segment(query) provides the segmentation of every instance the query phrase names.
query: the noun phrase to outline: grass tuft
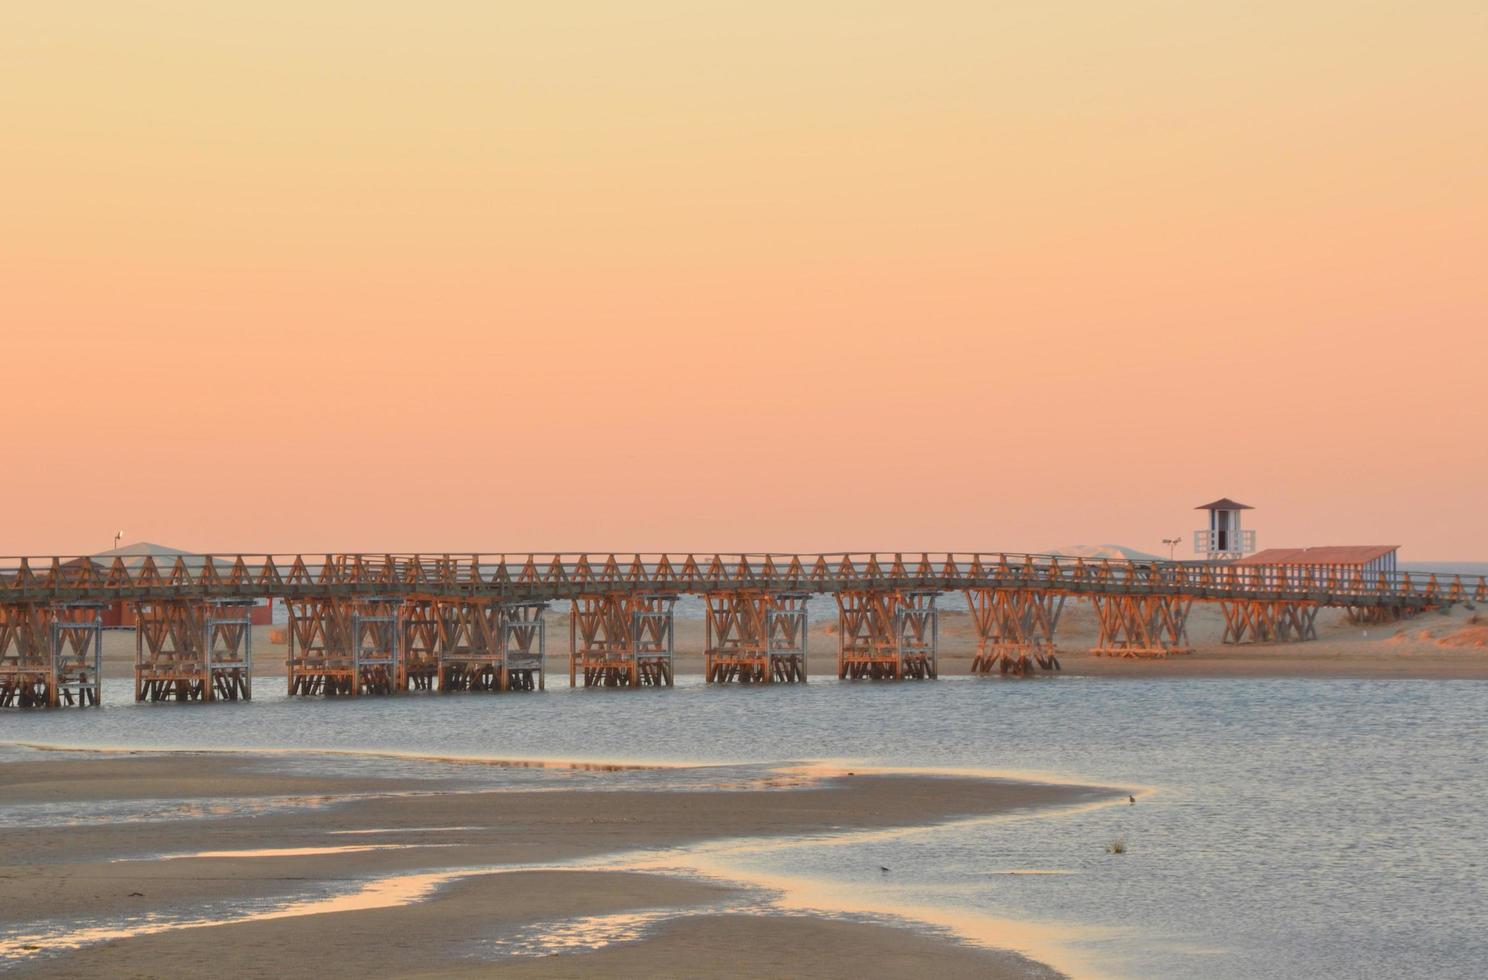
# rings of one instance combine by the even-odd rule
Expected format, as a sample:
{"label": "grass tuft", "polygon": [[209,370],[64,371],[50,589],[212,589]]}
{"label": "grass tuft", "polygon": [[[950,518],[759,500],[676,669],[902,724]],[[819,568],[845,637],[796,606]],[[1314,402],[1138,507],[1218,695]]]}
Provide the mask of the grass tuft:
{"label": "grass tuft", "polygon": [[1125,854],[1127,846],[1123,837],[1114,841],[1106,846],[1106,852],[1110,854]]}

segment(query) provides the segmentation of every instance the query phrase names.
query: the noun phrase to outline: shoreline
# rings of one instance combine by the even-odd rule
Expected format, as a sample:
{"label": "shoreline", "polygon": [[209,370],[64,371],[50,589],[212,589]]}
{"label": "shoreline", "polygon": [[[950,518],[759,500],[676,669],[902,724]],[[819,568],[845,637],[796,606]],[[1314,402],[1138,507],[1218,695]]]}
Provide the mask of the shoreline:
{"label": "shoreline", "polygon": [[[738,954],[732,935],[797,936],[784,947],[757,944],[736,964],[740,974],[780,972],[774,956],[788,951],[794,970],[824,976],[890,975],[885,965],[911,953],[947,976],[1058,976],[1056,969],[944,923],[884,908],[817,908],[787,901],[787,890],[703,861],[720,848],[765,847],[790,839],[923,831],[953,822],[1023,816],[1053,817],[1066,808],[1113,805],[1128,791],[1111,787],[926,773],[877,772],[794,764],[795,782],[738,789],[469,789],[457,778],[334,777],[294,773],[301,752],[31,749],[42,758],[0,762],[0,807],[76,803],[103,809],[126,798],[120,788],[207,802],[188,818],[13,828],[0,878],[0,901],[15,912],[0,941],[18,975],[60,976],[86,972],[208,976],[243,975],[239,954],[253,956],[265,976],[311,971],[331,977],[361,974],[436,975],[584,976],[636,971],[681,976],[700,954]],[[546,895],[562,913],[536,960],[497,947],[429,967],[428,959],[462,935],[456,921],[505,936],[546,928],[532,903],[515,903],[497,878],[529,874],[527,895]],[[421,901],[276,914],[318,890],[320,897],[431,874],[445,880]],[[213,810],[211,799],[277,800],[305,792],[309,781],[319,790],[315,802],[252,813]],[[586,950],[585,930],[600,935],[613,924],[574,925],[586,916],[637,917],[646,919],[639,933]],[[92,923],[99,941],[61,952],[67,930],[32,929],[48,923]],[[1028,927],[1052,960],[1063,956],[1048,927]],[[267,964],[265,947],[300,950],[308,958]],[[182,922],[205,909],[237,909],[207,923]],[[642,770],[614,769],[605,779],[645,778]],[[492,761],[461,761],[489,777]],[[692,854],[694,875],[676,875]],[[708,971],[730,975],[722,959]],[[205,962],[190,952],[215,950]]]}

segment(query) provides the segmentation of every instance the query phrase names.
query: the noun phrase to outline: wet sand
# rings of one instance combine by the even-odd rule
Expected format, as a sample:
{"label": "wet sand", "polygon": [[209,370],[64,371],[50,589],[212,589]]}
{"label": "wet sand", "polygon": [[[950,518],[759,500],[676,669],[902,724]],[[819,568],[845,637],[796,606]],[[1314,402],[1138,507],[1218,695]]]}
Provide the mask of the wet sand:
{"label": "wet sand", "polygon": [[[176,818],[10,827],[0,873],[0,906],[8,910],[1,949],[25,976],[498,976],[723,975],[895,976],[932,970],[950,977],[1048,976],[1052,971],[1019,955],[974,946],[915,928],[785,914],[737,883],[582,868],[583,861],[632,850],[731,839],[921,826],[957,818],[1111,801],[1125,790],[967,778],[863,773],[782,778],[779,786],[739,790],[488,791],[460,779],[336,779],[296,773],[287,759],[227,754],[111,755],[44,753],[24,761],[0,763],[0,807],[59,802],[105,812],[115,799],[170,798],[161,808]],[[422,878],[428,872],[576,862],[581,866]],[[94,928],[101,940],[119,928],[146,932],[65,948]],[[218,921],[247,902],[259,921]],[[613,917],[578,931],[564,924],[586,916]],[[599,934],[621,941],[588,950]],[[340,894],[332,905],[304,904]]]}
{"label": "wet sand", "polygon": [[[707,915],[672,920],[661,925],[654,936],[642,945],[618,945],[584,956],[584,969],[598,975],[617,977],[814,977],[829,980],[858,980],[865,977],[934,977],[944,980],[983,978],[1049,978],[1061,976],[1056,971],[1014,955],[989,952],[968,957],[965,949],[936,938],[896,929],[839,921],[777,916]],[[557,957],[511,965],[497,975],[535,980],[576,976],[572,964]]]}

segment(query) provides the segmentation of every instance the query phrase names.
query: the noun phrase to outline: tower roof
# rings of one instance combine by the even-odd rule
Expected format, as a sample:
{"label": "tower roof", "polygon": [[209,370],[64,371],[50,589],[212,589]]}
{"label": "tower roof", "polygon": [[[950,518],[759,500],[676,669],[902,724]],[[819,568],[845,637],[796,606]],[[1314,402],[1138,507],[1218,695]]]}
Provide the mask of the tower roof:
{"label": "tower roof", "polygon": [[1211,511],[1221,510],[1228,511],[1236,511],[1250,509],[1254,509],[1253,507],[1236,502],[1228,498],[1222,498],[1207,504],[1198,506],[1194,509],[1199,509]]}

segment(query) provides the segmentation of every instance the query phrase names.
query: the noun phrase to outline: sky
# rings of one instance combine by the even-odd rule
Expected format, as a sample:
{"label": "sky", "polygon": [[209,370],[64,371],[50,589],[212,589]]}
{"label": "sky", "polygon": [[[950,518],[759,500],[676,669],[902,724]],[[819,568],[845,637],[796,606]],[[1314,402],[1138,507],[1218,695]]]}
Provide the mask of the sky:
{"label": "sky", "polygon": [[0,4],[0,397],[5,407],[0,554],[91,554],[123,538],[215,551],[1010,550],[1112,542],[1156,552],[1202,525],[1194,506],[1225,495],[1257,507],[1245,516],[1264,546],[1399,543],[1404,559],[1487,559],[1488,405],[1488,4],[1436,2],[772,2],[188,2]]}

